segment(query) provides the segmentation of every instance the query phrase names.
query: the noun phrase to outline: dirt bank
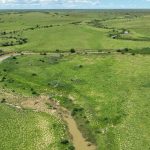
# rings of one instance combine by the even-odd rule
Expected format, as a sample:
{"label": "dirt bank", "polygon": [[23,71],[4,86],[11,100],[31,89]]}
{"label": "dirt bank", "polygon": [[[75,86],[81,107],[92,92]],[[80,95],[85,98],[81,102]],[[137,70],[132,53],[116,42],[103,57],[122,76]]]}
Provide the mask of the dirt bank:
{"label": "dirt bank", "polygon": [[[36,111],[45,112],[51,114],[55,114],[61,117],[66,123],[70,134],[72,139],[73,144],[76,150],[95,150],[96,148],[96,147],[86,140],[82,135],[82,134],[78,128],[76,123],[72,116],[70,114],[68,110],[60,106],[58,102],[57,104],[55,101],[48,99],[49,98],[45,96],[41,96],[36,99],[37,100],[30,99],[21,103],[22,107],[34,109]],[[52,109],[48,108],[48,104],[51,105]]]}

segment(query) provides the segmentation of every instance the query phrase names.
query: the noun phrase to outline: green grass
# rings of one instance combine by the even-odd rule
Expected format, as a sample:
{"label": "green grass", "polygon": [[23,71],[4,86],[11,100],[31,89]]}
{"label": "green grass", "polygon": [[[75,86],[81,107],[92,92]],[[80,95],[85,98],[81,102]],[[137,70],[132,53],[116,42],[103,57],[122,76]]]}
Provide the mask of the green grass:
{"label": "green grass", "polygon": [[[87,54],[82,55],[74,54],[68,56],[64,56],[59,54],[47,55],[41,55],[37,54],[31,55],[23,55],[9,58],[0,64],[0,89],[3,91],[11,91],[15,94],[19,94],[25,96],[37,96],[43,94],[59,101],[61,105],[65,107],[69,110],[76,121],[85,138],[97,145],[97,149],[104,150],[138,150],[136,149],[147,150],[150,148],[150,131],[150,115],[149,111],[150,107],[149,102],[150,96],[150,69],[149,65],[150,61],[149,50],[150,50],[149,33],[150,16],[149,11],[134,11],[48,11],[34,12],[30,11],[26,12],[0,12],[0,27],[1,31],[0,38],[0,51],[9,52],[19,52],[23,51],[36,52],[56,52],[57,49],[61,51],[68,51],[72,48],[79,51],[84,51],[88,50],[95,51],[107,51],[114,52],[119,50],[122,53],[98,54]],[[41,113],[34,112],[30,110],[19,110],[9,107],[4,104],[0,104],[0,120],[0,149],[7,150],[12,149],[57,149],[69,149],[70,143],[66,146],[61,144],[61,137],[68,140],[68,134],[65,126],[57,117]],[[110,33],[114,34],[123,30],[128,30],[129,34],[121,34],[117,40],[109,36]],[[27,43],[19,43],[20,39],[27,39]],[[4,42],[8,45],[13,42],[14,46],[2,46]],[[50,144],[47,138],[53,137]],[[4,98],[1,94],[0,98]],[[48,105],[49,109],[52,106]]]}
{"label": "green grass", "polygon": [[[125,47],[135,49],[149,47],[149,17],[150,17],[148,12],[118,12],[112,11],[111,14],[105,11],[99,12],[95,11],[83,12],[78,11],[72,12],[68,11],[56,12],[51,11],[49,12],[26,12],[18,13],[20,12],[6,14],[8,13],[1,13],[0,17],[1,19],[0,28],[2,29],[1,32],[7,32],[18,31],[14,33],[10,33],[6,35],[0,36],[0,44],[6,42],[17,41],[12,38],[5,39],[1,37],[9,37],[11,36],[21,38],[26,38],[28,39],[27,43],[19,45],[15,42],[14,46],[0,46],[0,49],[3,49],[5,51],[29,51],[40,52],[42,51],[55,52],[56,48],[66,52],[72,48],[79,50],[85,50],[89,49],[94,51],[99,49],[108,51],[111,50],[125,48]],[[108,36],[108,34],[112,30],[108,28],[114,28],[118,30],[122,28],[130,30],[130,34],[127,36],[123,36],[124,41],[120,39],[115,40]],[[101,24],[107,27],[105,30],[103,27],[98,28],[87,23],[95,19],[99,20],[100,24]],[[44,26],[52,26],[53,27],[44,28]],[[76,22],[78,24],[71,24]],[[28,29],[30,28],[34,28],[36,29]],[[135,38],[137,40],[131,40]]]}
{"label": "green grass", "polygon": [[[10,58],[6,60],[0,65],[1,77],[6,76],[5,81],[1,82],[0,86],[7,89],[7,88],[26,95],[32,95],[31,87],[38,93],[44,93],[60,101],[61,104],[69,109],[72,113],[84,135],[90,140],[97,143],[99,149],[110,149],[114,150],[121,149],[149,149],[149,113],[148,111],[150,106],[148,102],[149,96],[149,82],[150,71],[149,64],[150,62],[149,55],[138,55],[132,56],[131,54],[127,55],[118,54],[116,55],[76,55],[66,56],[62,58],[58,56],[43,56],[39,55],[27,56],[18,56],[16,60]],[[14,80],[13,83],[9,83],[10,78]],[[38,76],[31,76],[34,72]],[[2,71],[7,68],[6,72]],[[39,61],[44,59],[44,62]],[[15,61],[19,62],[17,65]]]}
{"label": "green grass", "polygon": [[13,108],[4,104],[0,104],[0,113],[4,115],[0,116],[0,149],[6,150],[17,149],[17,150],[24,149],[40,150],[45,149],[43,150],[50,149],[65,149],[63,148],[69,149],[69,145],[64,146],[61,142],[62,139],[66,139],[67,137],[65,130],[66,127],[64,125],[61,120],[58,119],[51,115],[49,115],[42,113],[38,113],[28,110],[21,110]]}

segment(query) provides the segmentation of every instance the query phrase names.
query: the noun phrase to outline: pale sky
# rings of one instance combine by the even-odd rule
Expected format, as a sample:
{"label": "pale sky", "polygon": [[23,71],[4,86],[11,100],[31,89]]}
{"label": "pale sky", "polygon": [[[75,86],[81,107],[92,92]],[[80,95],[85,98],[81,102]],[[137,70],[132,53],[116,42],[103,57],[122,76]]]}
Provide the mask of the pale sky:
{"label": "pale sky", "polygon": [[32,8],[37,9],[99,9],[97,8],[104,9],[127,9],[125,8],[132,9],[130,8],[136,9],[141,8],[150,9],[150,0],[0,0],[0,9],[34,9]]}

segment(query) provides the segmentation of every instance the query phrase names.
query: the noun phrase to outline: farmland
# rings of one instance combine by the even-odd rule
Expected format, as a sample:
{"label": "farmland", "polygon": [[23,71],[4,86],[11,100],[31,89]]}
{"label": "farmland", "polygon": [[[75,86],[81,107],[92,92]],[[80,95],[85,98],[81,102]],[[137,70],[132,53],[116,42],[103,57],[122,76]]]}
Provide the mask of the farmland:
{"label": "farmland", "polygon": [[[6,52],[9,57],[0,62],[0,115],[0,134],[0,149],[6,150],[17,149],[36,149],[72,150],[75,148],[78,150],[95,150],[134,150],[141,149],[148,150],[150,147],[150,115],[149,111],[150,107],[149,101],[150,97],[150,30],[150,12],[142,10],[130,11],[132,10],[116,11],[89,11],[50,11],[16,11],[0,12],[0,47],[1,59]],[[77,138],[81,139],[83,145],[87,143],[88,147],[78,144]],[[71,123],[79,129],[71,128]],[[77,130],[78,134],[74,134],[73,130]]]}

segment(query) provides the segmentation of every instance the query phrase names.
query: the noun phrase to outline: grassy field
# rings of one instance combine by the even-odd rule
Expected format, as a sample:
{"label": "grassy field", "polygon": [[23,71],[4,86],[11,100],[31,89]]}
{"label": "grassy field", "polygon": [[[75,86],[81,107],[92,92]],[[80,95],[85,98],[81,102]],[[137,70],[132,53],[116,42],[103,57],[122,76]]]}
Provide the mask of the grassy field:
{"label": "grassy field", "polygon": [[8,106],[5,104],[0,104],[0,113],[3,115],[0,115],[0,149],[3,150],[10,150],[14,149],[19,150],[30,149],[35,150],[56,149],[60,150],[65,149],[69,149],[69,145],[65,145],[61,144],[61,140],[66,139],[68,138],[66,134],[65,129],[66,128],[62,121],[55,117],[51,115],[51,116],[44,113],[40,113],[34,112],[30,110],[23,110],[15,108]]}
{"label": "grassy field", "polygon": [[110,149],[114,150],[121,149],[149,149],[149,119],[150,115],[148,110],[150,106],[148,101],[150,93],[149,92],[149,83],[150,69],[149,64],[150,62],[149,55],[137,55],[133,56],[129,54],[124,55],[120,54],[114,55],[113,54],[107,55],[77,55],[65,56],[61,58],[58,53],[58,56],[43,56],[39,55],[27,56],[19,56],[15,58],[10,58],[4,61],[0,66],[1,74],[1,78],[5,77],[5,80],[1,82],[0,86],[5,89],[12,89],[13,92],[17,93],[21,93],[25,95],[34,95],[44,93],[55,99],[59,100],[62,105],[71,111],[79,126],[86,138],[98,145],[98,149]]}
{"label": "grassy field", "polygon": [[[87,49],[95,51],[98,50],[103,50],[112,51],[118,49],[128,48],[135,49],[148,47],[150,46],[149,41],[150,41],[149,36],[149,21],[150,16],[148,11],[142,12],[119,12],[115,11],[110,14],[109,12],[87,11],[79,11],[75,12],[71,11],[67,11],[53,12],[55,11],[46,12],[23,12],[21,13],[17,12],[13,12],[5,13],[1,12],[0,19],[0,26],[1,30],[0,41],[0,49],[7,51],[29,51],[40,52],[38,51],[55,52],[57,48],[62,51],[67,51],[73,48],[80,50],[87,50]],[[116,32],[119,36],[117,39],[113,39],[109,34],[113,30],[117,31],[111,36],[116,36]],[[127,35],[121,33],[121,39],[119,33],[117,32],[122,32],[122,29],[129,31]]]}
{"label": "grassy field", "polygon": [[[22,106],[21,103],[29,99],[36,100],[42,95],[46,96],[51,100],[68,110],[76,122],[86,141],[93,143],[97,148],[97,150],[150,150],[150,115],[149,111],[150,107],[149,101],[150,97],[150,30],[149,26],[150,22],[150,12],[141,10],[115,11],[106,10],[98,11],[76,11],[50,11],[18,11],[0,12],[0,54],[7,52],[34,52],[32,53],[22,53],[17,56],[12,56],[0,63],[0,114],[0,132],[0,149],[5,150],[17,149],[22,150],[26,149],[33,150],[49,150],[74,150],[72,144],[73,140],[69,134],[65,123],[59,115],[49,114],[44,111],[38,112],[31,109],[19,108],[13,107],[13,105]],[[50,112],[53,106],[45,103]],[[89,51],[98,52],[106,52],[104,53],[85,53]],[[52,54],[43,52],[57,52]],[[70,49],[75,50],[72,54]],[[63,54],[59,52],[68,52]],[[44,104],[43,99],[40,99]]]}

